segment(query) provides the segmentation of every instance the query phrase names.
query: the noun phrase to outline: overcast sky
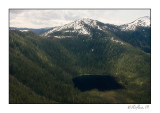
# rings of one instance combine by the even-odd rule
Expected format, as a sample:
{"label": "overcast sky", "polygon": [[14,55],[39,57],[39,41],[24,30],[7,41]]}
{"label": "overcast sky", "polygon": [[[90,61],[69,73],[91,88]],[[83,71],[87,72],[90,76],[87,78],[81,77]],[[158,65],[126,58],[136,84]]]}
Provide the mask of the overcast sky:
{"label": "overcast sky", "polygon": [[150,16],[150,10],[23,10],[17,9],[19,10],[14,9],[10,9],[10,27],[19,27],[36,28],[40,28],[49,27],[60,26],[76,20],[84,18],[89,18],[91,19],[98,20],[104,23],[108,23],[118,25],[129,23],[140,17],[146,16]]}

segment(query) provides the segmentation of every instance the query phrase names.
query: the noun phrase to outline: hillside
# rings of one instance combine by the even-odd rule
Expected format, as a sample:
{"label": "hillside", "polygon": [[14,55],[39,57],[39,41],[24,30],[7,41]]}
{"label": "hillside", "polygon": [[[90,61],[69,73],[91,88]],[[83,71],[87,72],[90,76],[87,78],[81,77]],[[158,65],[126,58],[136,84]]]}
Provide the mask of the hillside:
{"label": "hillside", "polygon": [[38,103],[38,104],[42,103],[40,104],[44,103],[42,104],[47,103],[56,103],[58,102],[52,101],[50,100],[45,98],[45,97],[40,96],[33,91],[32,92],[31,88],[28,87],[23,84],[17,80],[14,76],[10,75],[9,76],[9,99],[10,97],[9,103],[12,104],[16,103],[19,104],[23,104]]}
{"label": "hillside", "polygon": [[[15,85],[14,87],[10,87],[11,92],[15,89],[19,87],[25,86],[30,89],[26,89],[20,88],[19,90],[27,92],[33,92],[33,94],[25,94],[28,95],[34,95],[38,100],[29,101],[29,103],[52,103],[56,102],[61,103],[151,103],[151,88],[150,84],[151,78],[151,67],[150,54],[147,53],[137,48],[122,40],[123,39],[110,30],[105,28],[105,33],[102,28],[102,30],[96,30],[100,28],[89,25],[85,23],[84,26],[87,26],[86,30],[89,31],[90,34],[85,35],[78,31],[74,32],[76,35],[71,32],[64,34],[64,30],[52,32],[49,37],[42,35],[42,37],[32,32],[23,32],[16,30],[9,30],[9,71],[11,80],[13,79],[16,83],[14,84],[21,84],[21,86]],[[96,89],[92,89],[84,92],[79,90],[78,88],[74,86],[73,79],[78,76],[87,75],[85,74],[105,75],[109,75],[117,78],[120,84],[123,85],[124,89],[111,90],[107,91],[100,91]],[[17,101],[14,101],[13,93],[10,93],[10,103],[27,103],[27,101],[22,102],[23,98],[20,93],[17,94],[19,98]],[[73,36],[70,38],[56,38],[56,36],[64,37]],[[103,24],[98,22],[96,24]],[[32,91],[25,91],[30,90]]]}

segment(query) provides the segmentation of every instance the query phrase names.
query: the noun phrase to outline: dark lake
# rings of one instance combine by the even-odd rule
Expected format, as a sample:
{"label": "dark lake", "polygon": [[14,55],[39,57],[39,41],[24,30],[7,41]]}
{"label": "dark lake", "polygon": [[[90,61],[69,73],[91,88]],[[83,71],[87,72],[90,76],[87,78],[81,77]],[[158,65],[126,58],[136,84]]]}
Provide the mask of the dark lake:
{"label": "dark lake", "polygon": [[83,75],[73,78],[73,82],[76,88],[77,87],[79,90],[84,91],[85,91],[93,89],[98,89],[100,91],[112,90],[119,89],[123,89],[124,87],[119,83],[118,83],[120,79],[109,75]]}

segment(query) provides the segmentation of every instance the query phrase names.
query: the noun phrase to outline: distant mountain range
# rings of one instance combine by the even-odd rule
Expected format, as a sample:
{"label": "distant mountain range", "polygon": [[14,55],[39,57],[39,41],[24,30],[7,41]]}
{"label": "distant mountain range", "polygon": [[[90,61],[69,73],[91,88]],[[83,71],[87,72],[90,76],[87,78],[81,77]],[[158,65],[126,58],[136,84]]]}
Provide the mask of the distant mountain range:
{"label": "distant mountain range", "polygon": [[13,27],[9,27],[10,30],[18,30],[22,32],[25,32],[30,31],[34,32],[38,34],[42,33],[50,29],[50,27],[44,28],[36,28],[38,29],[30,28],[21,28]]}

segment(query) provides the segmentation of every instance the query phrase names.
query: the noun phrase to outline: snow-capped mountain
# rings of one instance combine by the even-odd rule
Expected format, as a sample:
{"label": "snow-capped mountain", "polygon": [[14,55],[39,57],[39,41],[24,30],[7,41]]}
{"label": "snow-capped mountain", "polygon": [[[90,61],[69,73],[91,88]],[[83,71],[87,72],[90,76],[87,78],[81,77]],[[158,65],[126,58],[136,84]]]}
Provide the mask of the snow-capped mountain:
{"label": "snow-capped mountain", "polygon": [[130,23],[118,26],[110,24],[106,24],[96,20],[88,19],[90,18],[85,18],[78,20],[75,21],[70,23],[63,26],[60,26],[52,28],[41,34],[41,36],[48,37],[52,36],[56,38],[69,38],[74,36],[81,35],[91,37],[106,37],[106,36],[111,34],[111,32],[114,33],[118,31],[125,31],[134,30],[138,27],[150,27],[150,18],[149,16],[145,16],[145,17],[138,18],[138,19]]}
{"label": "snow-capped mountain", "polygon": [[121,27],[119,28],[123,31],[131,30],[134,30],[138,27],[150,27],[150,17],[149,16],[146,16],[139,18],[136,20],[130,23],[119,26]]}
{"label": "snow-capped mountain", "polygon": [[[89,19],[87,18],[83,18],[83,19],[72,22],[63,26],[56,27],[49,30],[42,34],[42,36],[50,36],[50,34],[57,32],[63,32],[63,34],[72,33],[76,33],[82,35],[86,35],[90,36],[92,35],[91,30],[91,29],[95,29],[103,31],[105,31],[107,27],[106,25],[96,20]],[[62,36],[61,37],[62,39]]]}

